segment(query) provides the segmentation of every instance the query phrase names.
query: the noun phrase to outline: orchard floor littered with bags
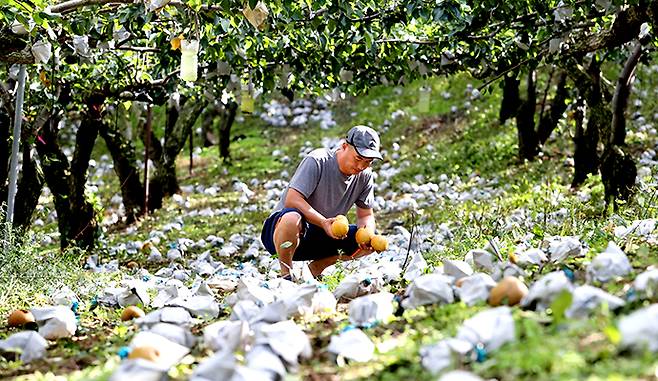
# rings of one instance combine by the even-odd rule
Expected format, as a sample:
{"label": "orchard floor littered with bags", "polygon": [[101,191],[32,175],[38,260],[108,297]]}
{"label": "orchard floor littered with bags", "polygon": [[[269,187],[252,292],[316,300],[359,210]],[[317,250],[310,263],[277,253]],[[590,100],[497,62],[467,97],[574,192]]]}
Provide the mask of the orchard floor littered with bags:
{"label": "orchard floor littered with bags", "polygon": [[[0,377],[33,380],[67,379],[72,380],[324,380],[375,379],[382,380],[655,379],[658,375],[658,304],[656,205],[656,107],[643,94],[654,91],[647,67],[631,98],[628,140],[638,159],[638,193],[615,212],[606,213],[600,176],[592,176],[580,189],[570,189],[573,149],[566,124],[555,132],[536,161],[520,163],[516,157],[516,133],[514,123],[496,124],[500,96],[497,91],[481,94],[475,81],[464,76],[430,81],[431,103],[418,102],[421,83],[372,89],[367,96],[336,101],[329,96],[288,102],[267,100],[253,115],[237,118],[230,166],[219,160],[216,147],[195,149],[192,175],[186,153],[178,159],[181,193],[167,199],[163,208],[123,230],[114,227],[121,215],[121,201],[109,156],[99,146],[89,179],[105,208],[101,247],[91,253],[66,253],[75,266],[60,268],[62,276],[39,286],[37,269],[16,277],[1,306],[6,317],[15,309],[29,309],[37,322],[21,328],[2,327]],[[295,263],[293,283],[278,278],[278,260],[266,252],[259,241],[261,223],[272,210],[299,160],[313,148],[335,146],[344,132],[354,124],[368,124],[381,132],[385,160],[373,167],[377,175],[376,210],[379,231],[388,238],[388,249],[356,262],[341,262],[327,270],[321,282],[311,278],[304,263]],[[33,238],[20,254],[34,259],[61,255],[55,247],[58,240],[52,200],[44,193],[33,230]]]}

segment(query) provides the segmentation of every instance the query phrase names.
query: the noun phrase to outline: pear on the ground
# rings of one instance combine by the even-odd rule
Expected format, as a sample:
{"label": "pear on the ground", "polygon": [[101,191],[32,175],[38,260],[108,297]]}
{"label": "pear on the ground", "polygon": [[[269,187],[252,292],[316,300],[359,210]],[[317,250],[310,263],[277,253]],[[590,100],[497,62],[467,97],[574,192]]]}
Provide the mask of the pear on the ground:
{"label": "pear on the ground", "polygon": [[491,306],[497,306],[504,304],[511,306],[518,304],[521,300],[528,292],[527,286],[519,279],[513,276],[509,276],[502,279],[495,287],[491,289],[488,301]]}
{"label": "pear on the ground", "polygon": [[132,349],[128,357],[130,359],[143,359],[154,362],[158,361],[160,356],[160,352],[155,348],[151,346],[140,346]]}
{"label": "pear on the ground", "polygon": [[370,229],[366,227],[362,227],[357,230],[355,237],[356,241],[359,245],[370,245],[371,240],[374,235],[374,232]]}
{"label": "pear on the ground", "polygon": [[36,322],[34,315],[28,310],[20,309],[21,310],[16,310],[11,313],[8,318],[8,327],[22,327],[27,324]]}
{"label": "pear on the ground", "polygon": [[349,226],[347,218],[344,216],[340,215],[335,217],[335,219],[332,224],[332,233],[337,237],[341,238],[347,236],[347,234],[349,230]]}
{"label": "pear on the ground", "polygon": [[145,314],[143,310],[138,307],[134,306],[129,306],[124,309],[124,310],[121,315],[121,319],[122,321],[126,321],[145,316]]}
{"label": "pear on the ground", "polygon": [[373,235],[370,242],[371,247],[376,251],[379,252],[385,251],[388,247],[388,243],[387,238],[382,235]]}

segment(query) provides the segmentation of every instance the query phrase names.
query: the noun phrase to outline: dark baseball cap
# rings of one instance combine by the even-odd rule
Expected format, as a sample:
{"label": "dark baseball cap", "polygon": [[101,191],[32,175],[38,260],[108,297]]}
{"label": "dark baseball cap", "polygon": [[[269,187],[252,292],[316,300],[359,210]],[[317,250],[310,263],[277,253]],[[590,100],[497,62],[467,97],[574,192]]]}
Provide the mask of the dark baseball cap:
{"label": "dark baseball cap", "polygon": [[346,141],[349,144],[353,146],[358,154],[366,158],[383,159],[381,153],[379,152],[380,148],[380,138],[376,131],[371,128],[366,126],[359,125],[353,127],[348,131]]}

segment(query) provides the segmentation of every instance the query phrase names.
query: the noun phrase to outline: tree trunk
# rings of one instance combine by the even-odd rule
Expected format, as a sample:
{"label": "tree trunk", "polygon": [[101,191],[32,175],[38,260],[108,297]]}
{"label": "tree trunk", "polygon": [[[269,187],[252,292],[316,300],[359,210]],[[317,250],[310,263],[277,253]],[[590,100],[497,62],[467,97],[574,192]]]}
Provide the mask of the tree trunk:
{"label": "tree trunk", "polygon": [[60,244],[61,248],[69,247],[72,228],[69,223],[72,218],[70,198],[69,180],[67,174],[69,170],[68,160],[59,146],[57,139],[57,120],[51,118],[41,131],[41,134],[37,140],[36,145],[43,171],[45,181],[52,194],[57,215],[58,228],[60,235]]}
{"label": "tree trunk", "polygon": [[569,94],[566,84],[567,82],[567,76],[566,72],[561,72],[558,81],[556,93],[551,103],[550,112],[542,116],[540,120],[537,132],[537,137],[539,145],[543,145],[547,140],[556,127],[563,114],[567,110],[567,105],[566,101]]}
{"label": "tree trunk", "polygon": [[8,193],[8,186],[7,182],[8,178],[9,161],[11,149],[10,148],[11,144],[9,138],[10,134],[11,118],[7,114],[0,110],[0,152],[5,152],[0,154],[0,205],[7,201]]}
{"label": "tree trunk", "polygon": [[136,166],[136,156],[135,149],[131,141],[129,141],[117,127],[112,131],[106,123],[100,122],[100,135],[104,140],[112,157],[114,165],[114,170],[119,179],[121,193],[125,212],[126,224],[131,224],[140,216],[144,213],[143,207],[144,203],[144,190],[141,182],[139,178],[139,171]]}
{"label": "tree trunk", "polygon": [[13,222],[14,227],[20,229],[26,229],[30,226],[32,217],[42,191],[44,183],[44,177],[37,161],[32,154],[32,142],[34,139],[34,132],[41,130],[48,121],[50,115],[50,111],[44,108],[34,122],[25,124],[21,136],[22,147],[23,151],[22,168],[18,184],[18,191],[16,195]]}
{"label": "tree trunk", "polygon": [[503,82],[503,96],[499,112],[499,120],[500,124],[504,124],[506,120],[516,117],[521,103],[519,89],[520,82],[516,77],[516,75],[512,76],[506,75]]}
{"label": "tree trunk", "polygon": [[627,60],[618,79],[612,103],[612,122],[610,135],[606,139],[606,144],[602,158],[601,171],[602,180],[604,185],[607,205],[614,202],[614,208],[617,209],[616,199],[626,200],[631,197],[637,173],[636,165],[631,156],[627,151],[625,145],[625,118],[624,113],[628,102],[628,98],[634,77],[634,73],[643,51],[642,42],[637,42],[632,53]]}
{"label": "tree trunk", "polygon": [[536,107],[536,103],[535,82],[534,77],[535,73],[532,69],[528,74],[527,81],[527,93],[526,98],[522,103],[516,116],[519,150],[519,157],[522,161],[523,159],[531,160],[535,158],[539,151],[539,144],[535,128],[534,116]]}
{"label": "tree trunk", "polygon": [[202,122],[201,121],[202,133],[202,141],[203,147],[210,147],[216,144],[216,138],[214,135],[213,127],[215,118],[218,114],[217,107],[212,106],[207,108],[206,109],[201,116]]}
{"label": "tree trunk", "polygon": [[18,190],[15,201],[15,207],[13,221],[14,228],[23,230],[29,228],[34,211],[38,205],[38,201],[42,191],[44,183],[44,178],[36,161],[32,156],[32,144],[27,144],[27,140],[23,140],[24,144],[23,149],[23,157],[21,175],[18,184]]}
{"label": "tree trunk", "polygon": [[156,139],[152,135],[152,145],[151,149],[155,152],[159,150],[162,154],[155,161],[156,167],[154,175],[149,184],[149,209],[156,209],[161,207],[163,198],[175,194],[180,190],[177,178],[176,169],[176,158],[182,149],[193,126],[204,108],[206,107],[207,101],[202,97],[201,99],[181,100],[180,107],[182,111],[179,111],[177,107],[172,105],[168,106],[167,113],[167,119],[165,129],[165,137],[164,146],[156,147],[160,144],[153,144]]}
{"label": "tree trunk", "polygon": [[238,106],[237,102],[229,101],[225,109],[223,117],[221,122],[219,131],[220,139],[219,149],[220,155],[224,162],[230,161],[230,153],[229,149],[230,143],[230,133],[232,125],[234,122]]}
{"label": "tree trunk", "polygon": [[95,141],[98,135],[99,126],[101,123],[100,116],[91,112],[84,117],[76,135],[76,142],[74,154],[71,164],[71,172],[70,176],[71,188],[71,213],[72,221],[68,221],[72,226],[70,239],[78,246],[86,249],[93,247],[96,238],[98,234],[98,226],[93,205],[87,199],[85,195],[85,187],[87,180],[87,172],[91,155]]}

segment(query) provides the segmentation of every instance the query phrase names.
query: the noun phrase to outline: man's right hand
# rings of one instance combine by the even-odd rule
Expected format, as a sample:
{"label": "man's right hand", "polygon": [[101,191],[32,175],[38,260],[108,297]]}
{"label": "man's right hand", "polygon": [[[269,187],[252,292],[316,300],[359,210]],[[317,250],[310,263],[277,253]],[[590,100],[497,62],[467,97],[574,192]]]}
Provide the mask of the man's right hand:
{"label": "man's right hand", "polygon": [[335,220],[335,216],[330,218],[326,218],[321,222],[321,226],[326,234],[330,237],[334,239],[341,239],[345,237],[338,237],[334,235],[332,229],[332,225]]}

